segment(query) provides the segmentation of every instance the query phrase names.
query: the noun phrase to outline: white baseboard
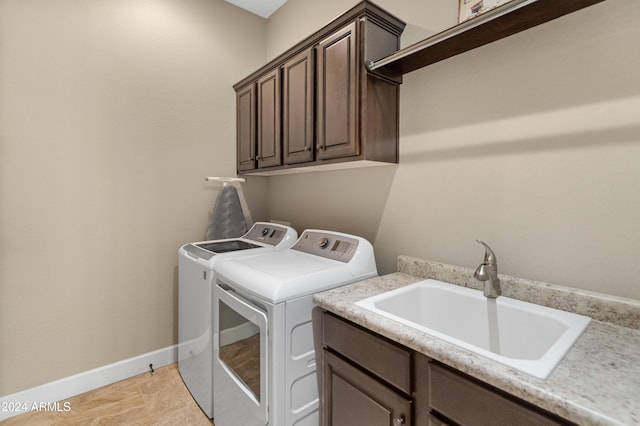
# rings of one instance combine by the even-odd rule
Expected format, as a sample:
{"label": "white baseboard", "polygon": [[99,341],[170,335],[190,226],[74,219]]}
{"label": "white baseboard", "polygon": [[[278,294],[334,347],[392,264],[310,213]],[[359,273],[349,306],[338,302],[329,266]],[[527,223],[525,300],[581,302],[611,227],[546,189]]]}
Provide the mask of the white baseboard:
{"label": "white baseboard", "polygon": [[153,364],[154,369],[177,362],[177,344],[169,347],[147,353],[71,376],[6,396],[0,398],[0,421],[39,407],[43,404],[54,403],[137,375],[149,371],[149,364]]}

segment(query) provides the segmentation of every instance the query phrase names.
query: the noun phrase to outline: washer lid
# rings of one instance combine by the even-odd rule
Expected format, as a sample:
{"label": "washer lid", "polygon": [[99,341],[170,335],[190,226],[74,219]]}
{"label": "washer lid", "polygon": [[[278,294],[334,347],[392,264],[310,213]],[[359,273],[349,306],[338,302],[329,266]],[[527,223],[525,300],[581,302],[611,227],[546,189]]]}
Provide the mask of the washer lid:
{"label": "washer lid", "polygon": [[188,254],[193,258],[200,259],[208,262],[215,258],[225,258],[231,256],[233,253],[240,252],[250,249],[274,250],[272,247],[255,244],[239,239],[235,240],[226,240],[208,241],[196,243],[185,244],[180,250]]}
{"label": "washer lid", "polygon": [[244,235],[240,237],[206,241],[195,242],[183,245],[179,251],[183,255],[187,255],[203,265],[211,268],[214,262],[220,260],[232,257],[244,256],[249,254],[254,255],[262,252],[289,248],[295,243],[297,236],[297,232],[292,228],[287,226],[265,222],[256,222],[250,230]]}
{"label": "washer lid", "polygon": [[218,253],[222,253],[243,250],[260,247],[259,245],[250,243],[242,240],[231,240],[227,241],[213,241],[195,244],[196,246],[211,252]]}

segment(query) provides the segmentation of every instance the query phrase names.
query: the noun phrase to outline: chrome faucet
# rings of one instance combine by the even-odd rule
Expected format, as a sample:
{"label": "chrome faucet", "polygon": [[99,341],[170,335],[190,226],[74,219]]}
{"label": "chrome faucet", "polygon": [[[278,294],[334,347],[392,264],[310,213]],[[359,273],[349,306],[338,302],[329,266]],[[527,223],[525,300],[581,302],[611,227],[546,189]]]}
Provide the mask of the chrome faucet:
{"label": "chrome faucet", "polygon": [[478,239],[476,241],[485,247],[485,254],[483,263],[479,265],[474,274],[474,277],[478,280],[484,282],[483,293],[486,298],[496,298],[501,294],[500,285],[500,281],[498,277],[497,264],[497,259],[491,248],[484,242]]}

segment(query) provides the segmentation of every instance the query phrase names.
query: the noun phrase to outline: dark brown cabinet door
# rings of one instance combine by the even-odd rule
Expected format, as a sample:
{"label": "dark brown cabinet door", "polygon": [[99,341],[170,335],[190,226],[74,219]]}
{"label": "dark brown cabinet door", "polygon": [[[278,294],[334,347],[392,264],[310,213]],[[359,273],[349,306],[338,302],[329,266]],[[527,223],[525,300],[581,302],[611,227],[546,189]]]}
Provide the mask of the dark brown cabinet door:
{"label": "dark brown cabinet door", "polygon": [[358,56],[356,34],[356,23],[355,22],[340,30],[318,44],[316,48],[317,66],[317,139],[318,160],[359,155],[359,146],[357,121],[358,113]]}
{"label": "dark brown cabinet door", "polygon": [[283,120],[282,126],[284,153],[284,164],[292,164],[313,161],[314,157],[313,145],[314,141],[314,86],[313,49],[304,51],[285,63],[282,68],[283,90],[282,104]]}
{"label": "dark brown cabinet door", "polygon": [[282,165],[281,154],[280,111],[280,78],[279,67],[259,78],[257,85],[257,126],[258,166],[260,168]]}
{"label": "dark brown cabinet door", "polygon": [[237,90],[236,98],[237,110],[237,167],[238,171],[254,170],[256,166],[255,158],[256,156],[256,136],[255,132],[256,128],[255,113],[256,92],[255,85],[252,83]]}
{"label": "dark brown cabinet door", "polygon": [[323,375],[324,373],[322,416],[323,426],[351,426],[356,425],[379,426],[408,426],[412,424],[412,409],[410,400],[325,349],[323,356]]}

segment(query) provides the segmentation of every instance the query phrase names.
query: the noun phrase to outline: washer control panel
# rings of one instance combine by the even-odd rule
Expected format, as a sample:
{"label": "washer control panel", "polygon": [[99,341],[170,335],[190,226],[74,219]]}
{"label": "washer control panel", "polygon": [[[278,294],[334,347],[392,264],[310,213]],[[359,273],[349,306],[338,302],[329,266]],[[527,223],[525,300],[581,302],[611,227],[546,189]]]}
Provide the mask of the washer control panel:
{"label": "washer control panel", "polygon": [[281,242],[283,238],[287,235],[287,231],[291,228],[273,223],[257,222],[253,226],[243,237],[244,238],[255,241],[274,246]]}
{"label": "washer control panel", "polygon": [[328,233],[319,231],[314,231],[306,230],[292,248],[292,249],[327,258],[347,263],[352,259],[355,254],[360,240],[339,234]]}

